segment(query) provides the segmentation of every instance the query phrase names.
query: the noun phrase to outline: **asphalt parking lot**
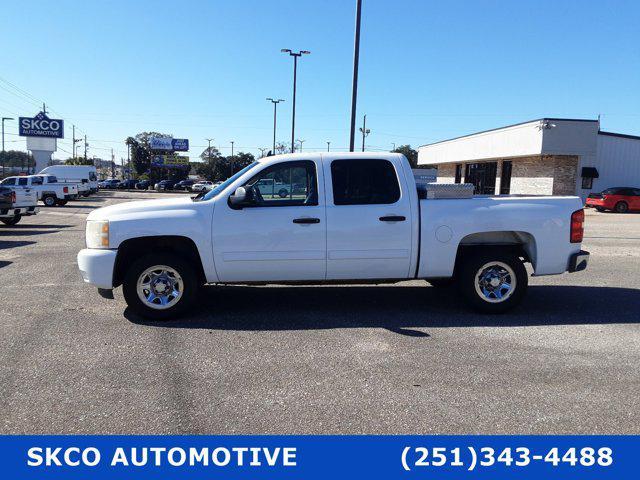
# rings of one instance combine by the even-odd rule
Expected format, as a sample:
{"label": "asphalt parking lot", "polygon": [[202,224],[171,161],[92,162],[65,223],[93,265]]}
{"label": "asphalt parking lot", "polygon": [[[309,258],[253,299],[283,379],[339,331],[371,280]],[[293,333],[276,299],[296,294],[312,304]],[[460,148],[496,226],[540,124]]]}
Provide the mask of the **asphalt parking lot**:
{"label": "asphalt parking lot", "polygon": [[396,286],[258,287],[206,287],[197,309],[187,318],[166,323],[148,323],[128,313],[119,288],[115,300],[105,300],[81,281],[74,257],[84,245],[84,219],[93,209],[114,203],[159,196],[153,193],[108,192],[24,219],[17,227],[0,227],[0,433],[595,433],[640,433],[640,214],[622,215],[588,212],[584,248],[592,253],[588,271],[533,279],[525,302],[512,313],[494,318],[469,312],[454,292],[435,289],[420,281],[404,282]]}

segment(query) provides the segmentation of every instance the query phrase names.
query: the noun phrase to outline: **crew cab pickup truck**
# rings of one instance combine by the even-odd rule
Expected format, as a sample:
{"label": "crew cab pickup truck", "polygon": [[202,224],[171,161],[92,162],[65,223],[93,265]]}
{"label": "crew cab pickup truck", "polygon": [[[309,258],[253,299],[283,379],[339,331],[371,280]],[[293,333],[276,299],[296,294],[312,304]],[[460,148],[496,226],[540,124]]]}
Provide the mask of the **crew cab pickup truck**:
{"label": "crew cab pickup truck", "polygon": [[76,183],[59,183],[54,175],[31,175],[29,176],[22,176],[8,177],[1,182],[0,185],[15,186],[33,189],[37,194],[38,200],[43,202],[47,207],[56,206],[64,206],[68,201],[78,197],[78,188]]}
{"label": "crew cab pickup truck", "polygon": [[0,185],[0,222],[10,226],[15,225],[20,221],[23,216],[36,215],[39,211],[37,204],[37,195],[34,190],[26,188],[19,188]]}
{"label": "crew cab pickup truck", "polygon": [[[581,250],[584,215],[579,197],[525,196],[482,196],[467,198],[433,199],[418,191],[410,165],[404,155],[392,153],[330,153],[290,154],[261,158],[213,189],[196,196],[123,203],[91,211],[86,222],[86,247],[76,257],[83,280],[97,287],[102,297],[113,298],[112,289],[121,285],[126,302],[132,311],[149,318],[162,319],[179,315],[193,304],[201,284],[276,283],[380,283],[423,278],[438,287],[453,280],[471,306],[482,312],[501,313],[517,305],[524,296],[529,279],[524,263],[529,262],[535,275],[548,275],[583,270],[587,265],[589,253]],[[265,194],[255,185],[266,178],[287,186],[288,195]]]}

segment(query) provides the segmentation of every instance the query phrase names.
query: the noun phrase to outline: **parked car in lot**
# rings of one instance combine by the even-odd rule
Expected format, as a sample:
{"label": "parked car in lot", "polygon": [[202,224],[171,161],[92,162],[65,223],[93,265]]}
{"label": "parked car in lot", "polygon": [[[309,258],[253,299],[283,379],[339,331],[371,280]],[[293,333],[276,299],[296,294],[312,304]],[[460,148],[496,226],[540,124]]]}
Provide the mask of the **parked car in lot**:
{"label": "parked car in lot", "polygon": [[79,188],[79,193],[84,196],[97,192],[98,188],[97,173],[96,167],[92,165],[55,165],[44,168],[39,174],[55,175],[59,182],[74,182],[83,185],[83,187]]}
{"label": "parked car in lot", "polygon": [[79,195],[76,183],[59,183],[54,175],[31,175],[29,176],[6,177],[0,184],[6,186],[32,189],[36,192],[38,200],[43,202],[47,207],[56,206],[63,206],[70,200],[76,199]]}
{"label": "parked car in lot", "polygon": [[120,180],[114,179],[108,179],[102,181],[98,183],[99,188],[102,189],[116,189],[120,183]]}
{"label": "parked car in lot", "polygon": [[[241,170],[205,195],[118,204],[91,211],[86,222],[86,248],[78,253],[78,265],[85,282],[95,285],[103,296],[113,298],[112,289],[122,284],[125,301],[133,311],[150,318],[169,318],[184,312],[194,301],[201,284],[352,282],[392,282],[410,279],[425,279],[438,286],[454,279],[462,295],[475,309],[488,313],[501,313],[519,304],[527,290],[528,276],[524,263],[529,262],[536,276],[584,270],[590,254],[581,250],[584,215],[579,197],[529,196],[480,196],[464,198],[433,198],[440,191],[434,186],[417,187],[409,162],[403,155],[391,153],[309,153],[264,157]],[[304,191],[292,196],[264,195],[255,185],[267,178],[289,179],[292,184],[304,184]]]}
{"label": "parked car in lot", "polygon": [[176,181],[170,180],[162,180],[155,185],[155,190],[158,191],[171,190],[175,187]]}
{"label": "parked car in lot", "polygon": [[135,188],[139,190],[146,190],[150,188],[151,182],[148,180],[141,180],[136,183]]}
{"label": "parked car in lot", "polygon": [[178,182],[174,185],[174,189],[177,190],[182,190],[186,191],[191,189],[191,187],[195,182],[196,181],[190,179],[186,179]]}
{"label": "parked car in lot", "polygon": [[120,189],[134,189],[137,183],[137,181],[132,179],[127,179],[129,180],[124,180],[118,183],[117,188]]}
{"label": "parked car in lot", "polygon": [[0,186],[0,222],[6,225],[14,225],[18,223],[23,216],[36,215],[39,211],[37,204],[37,193],[34,189],[5,186]]}
{"label": "parked car in lot", "polygon": [[624,187],[615,187],[604,190],[600,193],[591,193],[586,200],[586,206],[594,208],[601,212],[608,210],[620,213],[625,213],[631,211],[640,211],[640,188]]}
{"label": "parked car in lot", "polygon": [[198,181],[191,186],[191,191],[194,192],[200,192],[203,190],[209,190],[213,187],[214,183],[210,181]]}

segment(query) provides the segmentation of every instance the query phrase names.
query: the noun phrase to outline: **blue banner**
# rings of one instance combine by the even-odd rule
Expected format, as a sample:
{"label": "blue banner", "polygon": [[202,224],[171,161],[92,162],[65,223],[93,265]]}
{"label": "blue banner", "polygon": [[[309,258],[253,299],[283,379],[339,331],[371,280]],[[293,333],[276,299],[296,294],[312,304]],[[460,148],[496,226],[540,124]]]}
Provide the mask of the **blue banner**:
{"label": "blue banner", "polygon": [[1,436],[2,478],[39,479],[175,478],[232,479],[246,478],[261,479],[391,478],[486,479],[617,479],[638,478],[640,436]]}

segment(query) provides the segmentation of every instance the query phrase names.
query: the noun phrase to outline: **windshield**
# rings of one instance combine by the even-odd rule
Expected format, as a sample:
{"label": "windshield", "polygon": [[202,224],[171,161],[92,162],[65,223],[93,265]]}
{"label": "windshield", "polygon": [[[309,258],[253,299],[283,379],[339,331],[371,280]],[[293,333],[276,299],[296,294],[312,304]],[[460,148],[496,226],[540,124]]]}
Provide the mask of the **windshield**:
{"label": "windshield", "polygon": [[195,198],[193,199],[199,201],[202,200],[209,200],[214,198],[229,185],[232,183],[238,178],[251,169],[258,165],[258,162],[254,162],[237,172],[219,185],[214,188],[206,193],[206,194],[199,198]]}

